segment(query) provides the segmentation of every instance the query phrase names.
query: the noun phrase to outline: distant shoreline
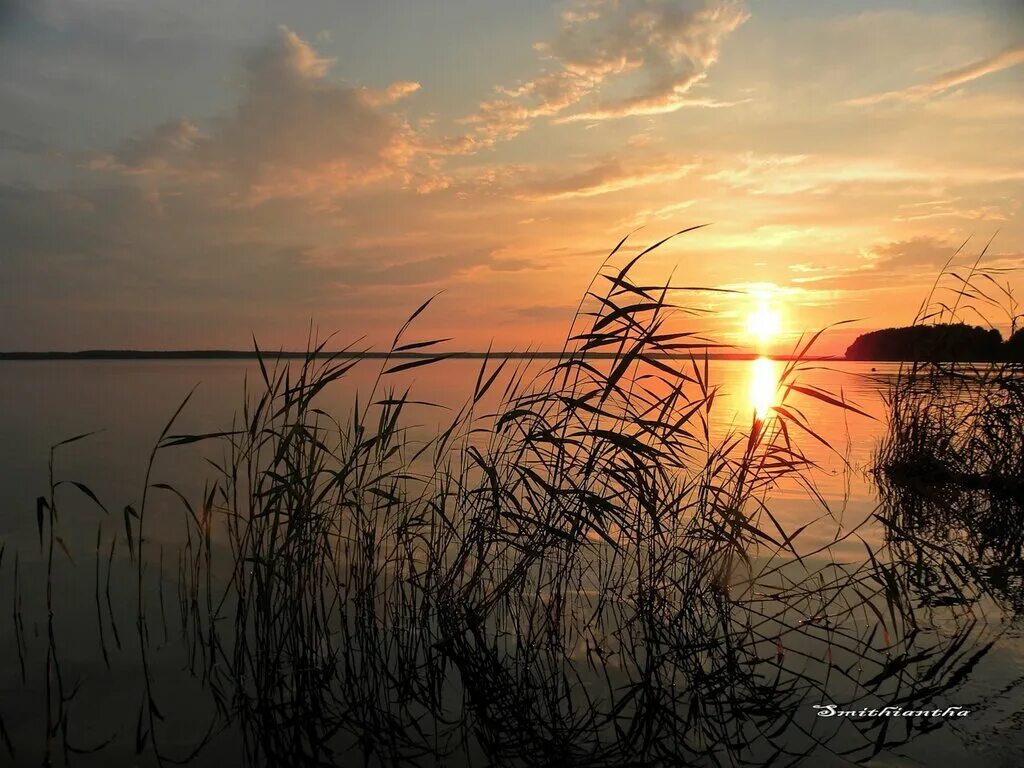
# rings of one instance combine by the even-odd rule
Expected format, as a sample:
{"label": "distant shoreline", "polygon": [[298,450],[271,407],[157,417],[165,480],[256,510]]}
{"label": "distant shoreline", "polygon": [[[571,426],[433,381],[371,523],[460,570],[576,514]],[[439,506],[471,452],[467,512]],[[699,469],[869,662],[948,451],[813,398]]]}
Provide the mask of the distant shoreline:
{"label": "distant shoreline", "polygon": [[[30,352],[26,351],[0,352],[0,361],[45,361],[76,360],[107,361],[130,360],[258,360],[256,351],[228,350],[83,350],[79,351],[60,351]],[[550,351],[520,352],[515,351],[491,352],[464,351],[427,353],[419,352],[402,352],[390,353],[378,351],[354,352],[324,352],[314,355],[318,358],[333,357],[351,359],[424,359],[439,357],[447,359],[527,359],[550,360],[560,359],[565,353]],[[761,355],[754,353],[723,353],[699,354],[695,352],[693,357],[700,359],[747,361],[763,357],[784,361],[798,359],[791,355]],[[260,350],[263,359],[301,359],[307,356],[306,352]],[[810,356],[801,359],[809,361],[847,362],[846,358],[839,356]],[[691,355],[655,353],[648,356],[658,359],[689,359]],[[588,353],[584,356],[589,359],[612,359],[617,356],[612,353]]]}

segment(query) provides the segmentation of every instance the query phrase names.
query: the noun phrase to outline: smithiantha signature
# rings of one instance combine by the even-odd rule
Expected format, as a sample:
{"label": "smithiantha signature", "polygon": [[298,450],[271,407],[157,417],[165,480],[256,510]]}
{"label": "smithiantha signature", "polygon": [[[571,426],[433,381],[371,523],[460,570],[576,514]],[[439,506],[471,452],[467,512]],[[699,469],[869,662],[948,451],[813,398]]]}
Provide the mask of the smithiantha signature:
{"label": "smithiantha signature", "polygon": [[888,706],[878,709],[840,709],[834,704],[824,704],[820,705],[812,705],[818,717],[930,717],[937,718],[966,717],[970,715],[970,710],[957,706],[953,706],[942,709],[926,710],[904,709],[899,706]]}

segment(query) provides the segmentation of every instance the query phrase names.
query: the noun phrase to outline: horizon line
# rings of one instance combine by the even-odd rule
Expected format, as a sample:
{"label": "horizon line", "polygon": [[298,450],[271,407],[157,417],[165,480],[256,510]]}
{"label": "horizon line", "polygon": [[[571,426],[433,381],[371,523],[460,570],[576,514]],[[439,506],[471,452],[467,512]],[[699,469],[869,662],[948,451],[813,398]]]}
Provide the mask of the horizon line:
{"label": "horizon line", "polygon": [[[375,351],[344,351],[244,350],[216,349],[145,350],[141,349],[86,349],[75,351],[0,351],[0,360],[160,360],[234,360],[267,358],[272,359],[301,359],[305,358],[392,359],[559,359],[571,355],[570,351],[494,351],[486,352],[467,350],[444,352],[401,351],[397,352]],[[708,352],[683,353],[652,353],[647,356],[658,359],[687,359],[691,357],[712,360],[753,360],[763,357],[784,361],[798,359],[822,361],[826,360],[847,361],[844,355],[824,355],[804,356],[749,352]],[[619,355],[611,352],[586,352],[581,356],[592,359],[614,359]]]}

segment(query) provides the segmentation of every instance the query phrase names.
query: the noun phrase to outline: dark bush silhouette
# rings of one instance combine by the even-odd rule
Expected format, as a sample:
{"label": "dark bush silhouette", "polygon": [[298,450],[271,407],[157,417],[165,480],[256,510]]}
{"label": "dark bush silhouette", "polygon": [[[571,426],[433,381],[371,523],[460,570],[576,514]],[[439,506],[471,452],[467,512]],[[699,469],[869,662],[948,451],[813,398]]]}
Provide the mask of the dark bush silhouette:
{"label": "dark bush silhouette", "polygon": [[1013,333],[1004,345],[1007,360],[1017,362],[1024,362],[1024,327]]}
{"label": "dark bush silhouette", "polygon": [[[1000,334],[997,330],[957,323],[949,324],[921,325],[879,330],[859,336],[846,351],[846,358],[853,360],[937,361],[990,361],[1002,359],[1004,345]],[[1024,352],[1024,337],[1017,340],[1018,348]]]}

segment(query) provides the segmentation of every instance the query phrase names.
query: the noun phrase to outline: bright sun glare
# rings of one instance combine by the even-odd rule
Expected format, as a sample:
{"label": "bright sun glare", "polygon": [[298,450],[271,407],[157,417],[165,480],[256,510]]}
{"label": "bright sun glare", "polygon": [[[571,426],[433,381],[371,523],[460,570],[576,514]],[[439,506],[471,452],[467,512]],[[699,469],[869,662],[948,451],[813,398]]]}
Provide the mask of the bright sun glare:
{"label": "bright sun glare", "polygon": [[762,344],[769,342],[778,336],[781,330],[781,317],[780,313],[763,300],[757,308],[748,315],[747,322],[747,331],[750,336]]}
{"label": "bright sun glare", "polygon": [[771,409],[777,405],[780,373],[780,363],[769,358],[762,357],[753,361],[750,371],[750,380],[749,399],[757,419],[763,420],[771,415]]}

